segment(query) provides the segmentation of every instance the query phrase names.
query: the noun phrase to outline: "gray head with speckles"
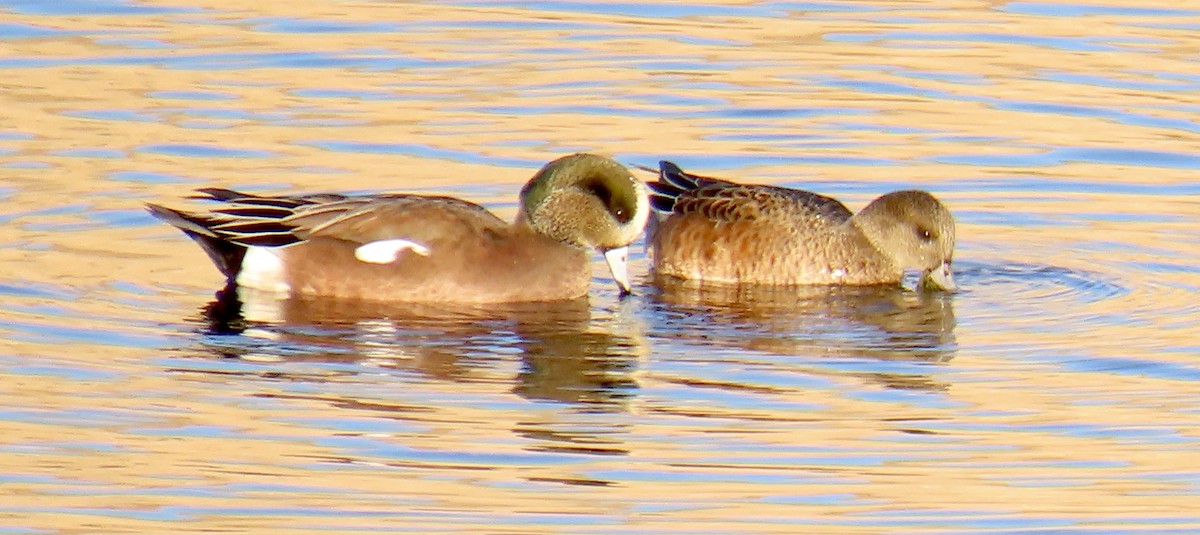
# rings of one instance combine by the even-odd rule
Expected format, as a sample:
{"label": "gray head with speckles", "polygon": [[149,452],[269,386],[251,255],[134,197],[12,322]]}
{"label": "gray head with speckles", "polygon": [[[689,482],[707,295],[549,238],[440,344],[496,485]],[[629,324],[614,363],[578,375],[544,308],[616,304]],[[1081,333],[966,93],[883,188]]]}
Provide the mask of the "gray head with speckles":
{"label": "gray head with speckles", "polygon": [[955,243],[955,225],[953,217],[947,208],[929,193],[915,189],[890,193],[875,200],[854,217],[855,223],[877,250],[890,258],[899,268],[920,270],[922,274],[922,284],[951,292],[956,288],[950,268],[953,258]]}

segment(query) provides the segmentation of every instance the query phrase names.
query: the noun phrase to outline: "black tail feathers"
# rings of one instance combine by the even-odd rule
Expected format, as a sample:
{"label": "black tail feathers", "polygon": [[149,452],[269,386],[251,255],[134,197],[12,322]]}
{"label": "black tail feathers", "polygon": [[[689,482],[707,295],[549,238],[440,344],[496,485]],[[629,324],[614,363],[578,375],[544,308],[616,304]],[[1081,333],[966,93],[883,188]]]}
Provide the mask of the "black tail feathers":
{"label": "black tail feathers", "polygon": [[211,229],[218,222],[209,216],[181,211],[153,204],[147,204],[147,208],[152,216],[179,229],[199,244],[228,281],[236,280],[246,252],[246,247],[226,240]]}
{"label": "black tail feathers", "polygon": [[[677,198],[684,193],[695,190],[708,183],[719,182],[719,180],[687,173],[674,163],[664,160],[659,162],[659,181],[649,182],[651,207],[656,211],[663,213],[669,213],[673,212]],[[654,173],[653,169],[641,167]]]}

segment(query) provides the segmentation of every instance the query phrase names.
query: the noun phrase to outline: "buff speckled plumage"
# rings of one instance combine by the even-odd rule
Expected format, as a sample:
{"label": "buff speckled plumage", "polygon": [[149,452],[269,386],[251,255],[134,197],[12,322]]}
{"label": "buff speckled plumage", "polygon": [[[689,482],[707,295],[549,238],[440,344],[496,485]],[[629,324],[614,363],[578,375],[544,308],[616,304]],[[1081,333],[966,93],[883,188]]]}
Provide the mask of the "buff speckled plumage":
{"label": "buff speckled plumage", "polygon": [[658,275],[706,282],[790,285],[878,285],[899,283],[906,270],[920,270],[925,285],[945,290],[957,289],[950,269],[955,241],[954,218],[941,202],[927,192],[914,190],[898,191],[881,196],[855,215],[836,199],[801,190],[761,185],[745,185],[686,173],[672,162],[660,162],[659,181],[650,183],[652,204],[660,216],[650,238],[654,270]]}

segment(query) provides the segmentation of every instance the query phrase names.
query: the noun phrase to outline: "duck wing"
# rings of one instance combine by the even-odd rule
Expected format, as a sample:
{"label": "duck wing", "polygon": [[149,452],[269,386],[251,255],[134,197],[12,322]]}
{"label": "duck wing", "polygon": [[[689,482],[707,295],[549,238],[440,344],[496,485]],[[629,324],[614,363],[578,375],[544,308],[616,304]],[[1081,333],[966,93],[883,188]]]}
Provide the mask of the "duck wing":
{"label": "duck wing", "polygon": [[189,212],[152,204],[146,206],[153,216],[178,228],[198,243],[223,273],[231,279],[236,277],[248,247],[285,247],[324,237],[336,239],[359,245],[388,240],[424,247],[469,239],[484,239],[499,235],[508,225],[479,205],[454,198],[399,194],[353,196],[336,194],[262,196],[218,188],[204,188],[191,197],[221,202],[221,206],[206,213]]}
{"label": "duck wing", "polygon": [[853,215],[842,203],[832,198],[803,190],[763,185],[743,185],[720,179],[687,173],[671,162],[661,161],[659,170],[660,180],[649,184],[652,191],[652,204],[656,210],[669,214],[698,215],[715,222],[770,220],[800,220],[832,225],[842,224]]}

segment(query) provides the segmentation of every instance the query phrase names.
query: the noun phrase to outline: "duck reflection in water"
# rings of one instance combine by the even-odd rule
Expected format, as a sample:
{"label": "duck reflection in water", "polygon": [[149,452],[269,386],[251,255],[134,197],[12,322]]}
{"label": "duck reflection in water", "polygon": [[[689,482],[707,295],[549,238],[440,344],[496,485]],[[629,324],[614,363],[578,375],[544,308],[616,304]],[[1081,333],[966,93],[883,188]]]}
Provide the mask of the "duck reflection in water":
{"label": "duck reflection in water", "polygon": [[[496,379],[487,377],[497,367],[497,356],[519,354],[522,366],[515,379],[514,392],[526,399],[581,404],[591,411],[620,411],[637,386],[633,378],[639,358],[647,351],[640,330],[617,317],[594,318],[587,299],[491,305],[402,304],[351,300],[287,298],[232,286],[225,289],[202,311],[210,336],[206,347],[214,354],[224,357],[353,363],[370,361],[380,367],[419,373],[433,379],[466,383]],[[260,342],[265,338],[273,341],[266,346]]]}
{"label": "duck reflection in water", "polygon": [[[651,315],[663,324],[653,326],[656,333],[668,332],[671,339],[710,348],[719,347],[754,353],[804,357],[860,358],[935,363],[947,362],[956,352],[955,323],[951,295],[943,292],[912,291],[896,286],[795,286],[707,284],[661,276],[654,280],[660,291],[653,297],[657,310]],[[926,375],[899,373],[869,372],[858,374],[889,387],[904,389],[941,389],[945,387]],[[829,373],[828,368],[816,367],[810,373]]]}

